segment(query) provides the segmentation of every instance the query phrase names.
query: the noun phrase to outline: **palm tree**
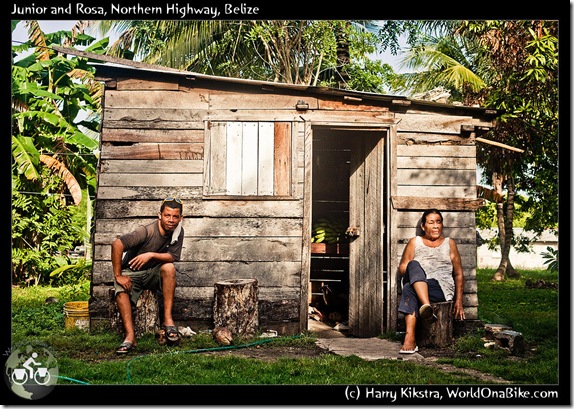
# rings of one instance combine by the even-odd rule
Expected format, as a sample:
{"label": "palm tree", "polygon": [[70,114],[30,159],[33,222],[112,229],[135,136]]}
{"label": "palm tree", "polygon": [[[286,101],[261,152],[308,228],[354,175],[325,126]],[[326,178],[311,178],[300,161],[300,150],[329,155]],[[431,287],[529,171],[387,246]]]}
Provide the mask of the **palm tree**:
{"label": "palm tree", "polygon": [[419,42],[405,51],[401,64],[401,68],[407,68],[413,72],[399,75],[394,87],[398,91],[407,91],[413,94],[421,93],[440,87],[447,89],[451,95],[451,99],[469,105],[480,104],[478,93],[486,87],[490,74],[484,60],[477,57],[476,51],[477,45],[463,36],[452,34],[452,21],[439,24],[437,22],[422,24],[423,29],[432,31],[421,35]]}
{"label": "palm tree", "polygon": [[556,116],[557,110],[557,51],[555,45],[556,23],[535,21],[495,21],[473,22],[469,21],[419,22],[421,32],[440,33],[434,37],[430,35],[423,36],[423,41],[413,45],[407,53],[405,63],[416,72],[402,75],[395,85],[399,89],[415,92],[427,91],[439,85],[449,89],[454,99],[469,105],[490,106],[507,112],[501,117],[492,133],[493,137],[510,145],[525,149],[531,153],[523,155],[516,152],[482,146],[477,146],[477,160],[490,177],[497,197],[503,197],[503,186],[507,188],[506,203],[497,202],[497,218],[502,258],[499,267],[493,276],[493,280],[503,280],[505,275],[520,276],[510,261],[509,252],[514,240],[513,227],[515,195],[521,181],[531,195],[537,196],[536,200],[526,204],[539,211],[545,223],[537,223],[530,219],[532,228],[541,230],[553,222],[551,214],[544,206],[557,207],[557,195],[549,195],[536,190],[549,182],[534,176],[533,163],[545,164],[543,174],[557,172]]}

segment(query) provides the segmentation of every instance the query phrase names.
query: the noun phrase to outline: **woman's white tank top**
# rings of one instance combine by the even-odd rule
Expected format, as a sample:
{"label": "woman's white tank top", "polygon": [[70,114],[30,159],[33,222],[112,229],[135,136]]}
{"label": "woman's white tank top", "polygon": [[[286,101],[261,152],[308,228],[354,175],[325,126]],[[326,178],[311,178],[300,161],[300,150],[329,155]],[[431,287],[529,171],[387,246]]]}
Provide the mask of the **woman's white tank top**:
{"label": "woman's white tank top", "polygon": [[449,301],[453,299],[455,287],[454,283],[452,262],[450,256],[450,240],[447,236],[442,244],[437,247],[429,247],[424,244],[421,236],[416,236],[415,243],[415,247],[414,260],[418,261],[425,272],[428,279],[436,279],[439,283],[443,291],[446,300]]}

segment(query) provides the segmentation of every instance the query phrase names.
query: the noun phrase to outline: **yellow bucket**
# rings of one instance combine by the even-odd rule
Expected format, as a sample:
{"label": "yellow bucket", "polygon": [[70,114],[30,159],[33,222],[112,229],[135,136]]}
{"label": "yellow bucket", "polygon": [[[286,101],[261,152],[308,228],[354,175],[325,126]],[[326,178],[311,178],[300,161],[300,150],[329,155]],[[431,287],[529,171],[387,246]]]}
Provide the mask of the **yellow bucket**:
{"label": "yellow bucket", "polygon": [[64,304],[64,324],[66,330],[77,328],[83,330],[88,330],[90,325],[90,319],[88,305],[88,301],[78,301],[74,302],[68,302]]}

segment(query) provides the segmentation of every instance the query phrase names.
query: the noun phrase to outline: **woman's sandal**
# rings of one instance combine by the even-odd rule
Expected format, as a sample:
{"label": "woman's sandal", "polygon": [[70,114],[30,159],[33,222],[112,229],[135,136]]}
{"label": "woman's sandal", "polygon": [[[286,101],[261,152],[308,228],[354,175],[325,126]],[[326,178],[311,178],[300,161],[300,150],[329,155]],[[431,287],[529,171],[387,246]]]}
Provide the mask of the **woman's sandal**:
{"label": "woman's sandal", "polygon": [[132,343],[128,341],[123,341],[125,342],[122,342],[116,352],[119,355],[123,355],[128,353],[132,350],[136,348],[137,344],[136,343]]}
{"label": "woman's sandal", "polygon": [[433,322],[437,320],[437,318],[433,311],[432,307],[428,304],[424,304],[420,307],[419,312],[419,314],[422,319],[429,321],[433,321]]}
{"label": "woman's sandal", "polygon": [[416,347],[412,350],[405,350],[401,348],[399,352],[399,354],[413,354],[418,352],[418,346],[414,346]]}
{"label": "woman's sandal", "polygon": [[172,342],[175,342],[179,340],[179,334],[175,326],[164,326],[165,334],[168,340]]}

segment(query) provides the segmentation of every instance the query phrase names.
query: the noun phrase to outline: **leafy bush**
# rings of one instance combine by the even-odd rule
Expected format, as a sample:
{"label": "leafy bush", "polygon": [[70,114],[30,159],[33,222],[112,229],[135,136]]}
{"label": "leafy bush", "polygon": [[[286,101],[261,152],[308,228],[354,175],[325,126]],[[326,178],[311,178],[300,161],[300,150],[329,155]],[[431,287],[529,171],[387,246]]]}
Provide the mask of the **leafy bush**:
{"label": "leafy bush", "polygon": [[[77,243],[83,243],[84,235],[81,231],[81,223],[85,224],[85,210],[77,206],[69,206],[59,195],[47,194],[32,195],[25,192],[32,190],[31,183],[23,178],[13,177],[14,190],[12,196],[12,282],[17,283],[49,284],[50,280],[50,272],[70,262],[65,253]],[[43,181],[45,191],[56,190],[60,178],[55,178],[51,181],[46,177]],[[47,176],[48,171],[43,170]]]}
{"label": "leafy bush", "polygon": [[[50,272],[70,262],[65,258],[68,250],[90,239],[90,231],[87,209],[91,204],[89,196],[94,194],[96,186],[98,134],[101,106],[100,101],[102,85],[93,79],[94,70],[85,58],[68,58],[52,49],[50,45],[89,46],[86,51],[102,51],[107,45],[107,39],[93,43],[95,38],[74,32],[43,33],[35,20],[24,21],[31,40],[12,46],[11,84],[12,110],[12,173],[12,282],[20,284],[49,284]],[[13,20],[12,30],[20,23]]]}
{"label": "leafy bush", "polygon": [[542,252],[541,254],[544,259],[545,259],[544,264],[547,265],[547,271],[549,271],[553,273],[558,273],[558,249],[555,249],[549,246],[547,248],[548,252]]}
{"label": "leafy bush", "polygon": [[92,262],[80,257],[75,264],[67,264],[67,262],[50,273],[50,277],[52,278],[51,284],[59,286],[68,284],[69,285],[73,285],[79,282],[83,282],[90,279],[90,275],[92,267]]}

